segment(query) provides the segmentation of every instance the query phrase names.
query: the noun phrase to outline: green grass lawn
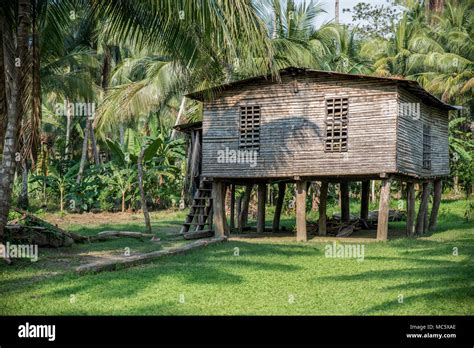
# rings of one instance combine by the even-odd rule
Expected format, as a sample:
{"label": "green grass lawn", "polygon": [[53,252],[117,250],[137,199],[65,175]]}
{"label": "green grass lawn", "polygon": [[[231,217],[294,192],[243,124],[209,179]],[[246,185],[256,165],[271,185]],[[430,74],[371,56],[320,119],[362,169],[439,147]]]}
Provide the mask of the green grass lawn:
{"label": "green grass lawn", "polygon": [[[474,227],[462,219],[468,203],[464,201],[444,201],[441,207],[439,227],[436,233],[413,239],[397,238],[384,243],[376,242],[364,244],[364,260],[325,257],[325,247],[328,243],[312,241],[302,243],[274,238],[269,242],[264,239],[253,239],[233,241],[211,246],[182,255],[163,258],[148,264],[116,271],[78,276],[58,264],[58,259],[64,258],[63,262],[75,262],[76,254],[72,259],[64,256],[65,251],[41,250],[39,262],[18,261],[12,266],[0,265],[0,314],[18,315],[22,314],[71,315],[111,314],[162,315],[365,315],[474,315]],[[141,219],[123,225],[101,225],[99,220],[90,226],[71,225],[70,229],[87,235],[109,228],[141,230]],[[160,248],[140,241],[126,239],[94,245],[93,249],[108,248],[118,252],[127,245],[132,249],[145,251]],[[162,213],[153,216],[155,230],[175,229],[182,221],[183,213]],[[291,225],[293,219],[284,216],[283,223]],[[73,246],[86,252],[90,245]],[[399,222],[390,227],[401,227]],[[459,255],[453,255],[453,250],[457,250]]]}

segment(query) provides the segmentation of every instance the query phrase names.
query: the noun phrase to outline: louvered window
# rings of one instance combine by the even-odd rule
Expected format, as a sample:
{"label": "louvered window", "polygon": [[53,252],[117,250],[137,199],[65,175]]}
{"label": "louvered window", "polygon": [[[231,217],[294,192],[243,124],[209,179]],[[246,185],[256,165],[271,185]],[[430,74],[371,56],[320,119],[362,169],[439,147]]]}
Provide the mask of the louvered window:
{"label": "louvered window", "polygon": [[260,106],[240,106],[240,140],[239,144],[240,148],[251,149],[258,149],[260,145],[260,121],[261,111]]}
{"label": "louvered window", "polygon": [[330,98],[326,100],[326,129],[325,152],[346,152],[348,145],[348,113],[349,109],[348,104],[348,98]]}

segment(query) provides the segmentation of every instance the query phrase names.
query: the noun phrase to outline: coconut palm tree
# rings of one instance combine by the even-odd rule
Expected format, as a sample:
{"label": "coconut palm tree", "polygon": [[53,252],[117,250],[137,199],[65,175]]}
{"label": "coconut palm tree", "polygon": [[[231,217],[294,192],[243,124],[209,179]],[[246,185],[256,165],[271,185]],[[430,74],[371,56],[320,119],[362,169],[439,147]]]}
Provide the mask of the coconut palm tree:
{"label": "coconut palm tree", "polygon": [[[199,76],[200,81],[209,81],[209,85],[214,84],[217,78],[225,79],[226,71],[236,60],[245,60],[250,57],[259,56],[264,58],[263,64],[271,69],[272,48],[269,42],[265,26],[256,13],[254,1],[245,0],[226,1],[194,0],[164,0],[160,1],[146,0],[132,2],[124,0],[109,2],[95,2],[93,10],[96,15],[108,19],[108,24],[104,29],[110,39],[115,42],[130,43],[136,48],[141,49],[147,48],[150,52],[161,52],[169,56],[172,60],[186,69],[193,71],[194,76]],[[254,73],[258,73],[259,67],[255,67]]]}
{"label": "coconut palm tree", "polygon": [[6,121],[6,128],[3,141],[3,150],[0,171],[0,242],[3,241],[3,233],[11,203],[12,186],[17,160],[21,159],[17,154],[19,147],[19,134],[23,114],[28,111],[28,103],[30,91],[30,79],[31,59],[29,49],[29,40],[32,23],[31,16],[31,2],[27,0],[19,0],[10,2],[1,2],[0,7],[0,24],[2,28],[3,42],[3,63],[5,67],[5,89],[0,92],[5,93],[6,107],[6,114],[0,117]]}
{"label": "coconut palm tree", "polygon": [[320,2],[312,0],[298,3],[293,0],[281,1],[283,0],[267,0],[256,3],[256,10],[266,26],[272,48],[273,56],[269,56],[265,51],[264,56],[255,56],[251,57],[250,61],[241,60],[239,65],[235,70],[235,76],[241,78],[247,77],[253,74],[252,70],[258,67],[258,74],[267,74],[270,72],[265,62],[268,57],[272,59],[271,65],[277,69],[281,69],[290,66],[316,68],[322,68],[320,63],[322,59],[329,51],[327,45],[331,40],[326,36],[329,32],[324,30],[318,31],[315,25],[315,21],[318,16],[325,12]]}
{"label": "coconut palm tree", "polygon": [[344,25],[337,25],[329,24],[320,29],[320,32],[324,35],[327,47],[329,52],[324,57],[322,61],[324,70],[338,71],[338,72],[358,74],[365,74],[369,73],[371,68],[369,59],[365,58],[360,55],[361,44],[359,40],[357,40],[355,31]]}
{"label": "coconut palm tree", "polygon": [[435,16],[436,21],[432,31],[432,35],[442,48],[445,53],[440,55],[438,52],[429,52],[423,57],[412,57],[413,61],[419,66],[423,67],[422,71],[415,77],[431,92],[441,96],[444,101],[459,104],[469,103],[473,99],[474,91],[474,41],[472,37],[473,26],[472,15],[474,8],[474,2],[465,2],[455,3],[452,1],[448,1],[442,15]]}

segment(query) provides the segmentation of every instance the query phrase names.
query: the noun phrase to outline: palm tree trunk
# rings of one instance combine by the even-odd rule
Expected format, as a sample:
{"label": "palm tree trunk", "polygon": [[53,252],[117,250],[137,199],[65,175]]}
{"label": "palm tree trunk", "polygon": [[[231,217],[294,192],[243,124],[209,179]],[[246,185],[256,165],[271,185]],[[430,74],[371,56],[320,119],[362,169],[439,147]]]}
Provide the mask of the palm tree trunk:
{"label": "palm tree trunk", "polygon": [[[104,44],[103,50],[104,48],[104,56],[102,69],[101,76],[101,85],[104,91],[104,93],[107,88],[109,83],[110,67],[110,50],[108,46]],[[94,130],[94,124],[92,121],[89,129],[90,133],[92,154],[93,154],[95,164],[100,166],[100,159],[95,135]]]}
{"label": "palm tree trunk", "polygon": [[[183,95],[181,102],[177,117],[175,122],[175,126],[179,124],[182,116],[184,114],[186,101],[185,97]],[[174,128],[173,128],[171,136],[171,140],[175,139],[177,132]]]}
{"label": "palm tree trunk", "polygon": [[[31,107],[32,107],[29,124],[30,136],[30,140],[26,146],[30,147],[26,150],[31,154],[32,165],[34,166],[37,159],[37,153],[40,146],[40,134],[42,115],[41,102],[41,91],[40,68],[40,55],[39,38],[37,24],[38,20],[36,7],[34,7],[33,12],[34,16],[32,24],[32,92]],[[36,5],[37,0],[33,0],[33,4]]]}
{"label": "palm tree trunk", "polygon": [[147,208],[146,195],[145,197],[143,178],[143,160],[145,149],[144,145],[140,152],[137,163],[138,173],[138,183],[140,192],[141,200],[141,206],[144,216],[145,224],[147,233],[152,233],[152,232],[149,213]]}
{"label": "palm tree trunk", "polygon": [[90,126],[91,122],[89,118],[89,116],[86,120],[86,124],[84,130],[84,136],[82,149],[82,153],[80,162],[79,171],[76,179],[76,183],[79,184],[82,180],[82,178],[87,158],[88,143],[88,139],[90,131]]}
{"label": "palm tree trunk", "polygon": [[[444,0],[428,0],[427,3],[427,8],[429,12],[434,12],[438,13],[442,12],[442,11],[444,7]],[[429,13],[428,14],[429,16]]]}
{"label": "palm tree trunk", "polygon": [[65,158],[66,160],[69,159],[69,153],[70,139],[71,119],[72,118],[71,111],[69,107],[69,100],[67,99],[65,100],[66,106],[65,104],[66,112],[66,133],[65,152]]}
{"label": "palm tree trunk", "polygon": [[[7,94],[7,123],[4,142],[3,153],[0,171],[0,241],[2,241],[11,203],[12,190],[16,164],[15,158],[18,147],[22,115],[20,111],[22,108],[22,102],[27,92],[27,82],[29,77],[28,64],[28,36],[31,26],[31,13],[29,0],[18,0],[18,16],[17,47],[14,53],[12,46],[9,46],[7,50],[3,49],[4,53],[4,63],[8,59],[10,62],[4,65],[7,67],[5,83]],[[4,36],[3,40],[8,44],[13,45],[15,33],[7,32],[11,30],[4,24],[6,24],[2,19],[2,34],[5,35],[11,34],[9,40]],[[13,57],[20,57],[20,67],[10,63]]]}
{"label": "palm tree trunk", "polygon": [[22,187],[18,200],[18,207],[24,210],[27,210],[29,206],[28,189],[28,176],[29,168],[28,164],[26,160],[25,160],[23,161],[22,162]]}
{"label": "palm tree trunk", "polygon": [[122,191],[122,210],[121,210],[123,214],[125,211],[125,196],[126,192],[124,191]]}
{"label": "palm tree trunk", "polygon": [[96,165],[100,165],[100,159],[96,141],[94,130],[94,128],[91,121],[90,130],[90,134],[92,151],[94,159],[94,161]]}
{"label": "palm tree trunk", "polygon": [[[0,34],[0,153],[4,152],[3,151],[3,145],[5,136],[7,121],[7,117],[6,112],[7,114],[6,103],[6,97],[5,90],[6,92],[5,79],[5,66],[3,50],[3,36],[4,35]],[[0,30],[3,30],[3,18],[0,18]]]}
{"label": "palm tree trunk", "polygon": [[456,174],[453,178],[453,183],[454,193],[457,197],[460,193],[459,176],[457,175]]}
{"label": "palm tree trunk", "polygon": [[271,38],[273,39],[277,39],[277,14],[275,10],[274,9],[272,16],[272,33]]}
{"label": "palm tree trunk", "polygon": [[339,24],[339,0],[335,0],[335,23],[338,24]]}

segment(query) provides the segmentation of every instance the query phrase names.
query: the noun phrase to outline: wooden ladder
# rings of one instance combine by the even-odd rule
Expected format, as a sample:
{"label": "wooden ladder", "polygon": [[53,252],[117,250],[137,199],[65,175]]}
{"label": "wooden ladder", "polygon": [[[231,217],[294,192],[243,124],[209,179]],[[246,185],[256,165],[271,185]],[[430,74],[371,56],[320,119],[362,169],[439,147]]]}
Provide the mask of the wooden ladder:
{"label": "wooden ladder", "polygon": [[184,237],[186,239],[196,239],[210,237],[214,235],[212,228],[212,181],[204,179],[202,179],[198,188],[193,198],[190,210],[182,227],[180,232]]}

